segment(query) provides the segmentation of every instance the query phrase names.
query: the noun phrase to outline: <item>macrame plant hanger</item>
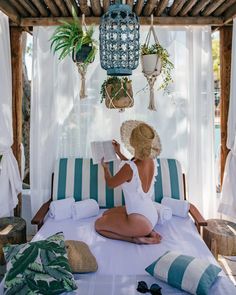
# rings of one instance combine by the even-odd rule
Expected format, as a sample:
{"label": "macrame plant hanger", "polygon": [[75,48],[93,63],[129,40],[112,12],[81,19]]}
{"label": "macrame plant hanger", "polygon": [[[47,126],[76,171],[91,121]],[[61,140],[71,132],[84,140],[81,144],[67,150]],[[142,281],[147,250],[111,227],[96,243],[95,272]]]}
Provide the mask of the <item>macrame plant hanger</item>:
{"label": "macrame plant hanger", "polygon": [[[157,67],[158,65],[158,57],[156,60],[155,68],[154,66],[154,71],[150,74],[145,73],[143,69],[143,73],[146,78],[149,85],[150,97],[148,109],[154,111],[156,111],[155,101],[154,90],[154,85],[156,81],[158,76],[160,75],[161,71],[158,71]],[[159,44],[159,43],[153,24],[153,15],[151,15],[151,24],[144,44],[147,48],[150,42],[151,36],[152,33],[154,40],[155,44]],[[141,59],[142,61],[142,65],[143,63],[143,59]]]}
{"label": "macrame plant hanger", "polygon": [[[80,99],[83,99],[87,97],[86,90],[86,76],[88,64],[81,62],[76,62],[76,65],[78,69],[78,71],[81,77],[81,82],[80,95]],[[86,31],[87,33],[87,27],[85,21],[85,14],[82,14],[82,29]],[[74,58],[76,54],[74,51]],[[74,60],[76,60],[75,57]]]}

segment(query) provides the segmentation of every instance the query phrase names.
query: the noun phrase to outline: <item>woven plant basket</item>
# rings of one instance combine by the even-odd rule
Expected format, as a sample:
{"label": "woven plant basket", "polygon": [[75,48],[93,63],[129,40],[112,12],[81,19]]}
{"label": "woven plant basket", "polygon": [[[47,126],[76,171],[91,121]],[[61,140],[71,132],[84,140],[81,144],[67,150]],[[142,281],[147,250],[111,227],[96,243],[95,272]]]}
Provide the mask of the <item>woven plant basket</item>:
{"label": "woven plant basket", "polygon": [[109,84],[105,87],[105,104],[107,108],[114,109],[123,109],[132,107],[134,104],[133,94],[132,85],[132,81],[127,81],[129,82],[125,82]]}

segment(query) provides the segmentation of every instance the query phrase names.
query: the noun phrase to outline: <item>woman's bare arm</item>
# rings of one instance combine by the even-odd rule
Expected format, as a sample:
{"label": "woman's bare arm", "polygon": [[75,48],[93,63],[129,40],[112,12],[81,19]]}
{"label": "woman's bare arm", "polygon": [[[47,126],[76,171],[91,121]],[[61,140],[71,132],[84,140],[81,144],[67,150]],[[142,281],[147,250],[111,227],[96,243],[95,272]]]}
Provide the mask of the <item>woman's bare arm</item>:
{"label": "woman's bare arm", "polygon": [[112,142],[114,149],[116,153],[119,157],[121,160],[127,161],[128,159],[121,153],[120,148],[120,144],[115,140],[112,141]]}
{"label": "woman's bare arm", "polygon": [[131,180],[133,175],[133,171],[132,170],[128,164],[126,164],[120,169],[116,175],[112,176],[110,172],[109,168],[107,164],[103,162],[102,164],[104,169],[104,174],[107,186],[111,188],[114,188],[122,184],[123,183]]}

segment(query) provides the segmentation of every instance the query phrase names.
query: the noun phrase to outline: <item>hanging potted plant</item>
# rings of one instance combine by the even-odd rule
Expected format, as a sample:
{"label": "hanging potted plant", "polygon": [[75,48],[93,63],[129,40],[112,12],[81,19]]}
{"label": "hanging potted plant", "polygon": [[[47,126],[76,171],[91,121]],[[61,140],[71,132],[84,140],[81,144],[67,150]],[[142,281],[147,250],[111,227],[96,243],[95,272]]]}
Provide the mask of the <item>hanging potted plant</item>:
{"label": "hanging potted plant", "polygon": [[171,76],[171,72],[174,67],[173,63],[170,60],[170,56],[168,52],[165,48],[162,47],[160,43],[156,43],[148,47],[146,44],[145,44],[141,46],[141,54],[143,73],[147,76],[155,75],[157,76],[161,74],[162,74],[163,78],[163,81],[159,88],[160,89],[164,89],[164,91],[169,84],[169,83],[173,82],[173,80]]}
{"label": "hanging potted plant", "polygon": [[127,78],[128,77],[124,77],[118,78],[120,77],[113,76],[104,81],[101,87],[101,92],[100,90],[101,98],[101,104],[105,99],[105,104],[107,108],[113,109],[120,109],[121,112],[125,108],[129,108],[133,106],[134,104],[133,94],[132,87],[132,81]]}
{"label": "hanging potted plant", "polygon": [[72,11],[73,19],[71,22],[61,21],[62,25],[58,26],[55,31],[51,38],[51,47],[54,53],[60,51],[59,60],[63,60],[66,56],[71,55],[73,60],[76,64],[81,75],[82,83],[81,87],[80,96],[82,98],[86,97],[85,90],[85,78],[87,66],[94,61],[97,50],[97,42],[93,38],[94,28],[92,27],[87,28],[85,22],[85,18],[83,14],[82,23],[81,24],[73,8]]}
{"label": "hanging potted plant", "polygon": [[[167,87],[173,80],[171,76],[171,72],[174,67],[173,63],[170,60],[170,56],[168,52],[159,42],[156,35],[153,24],[153,15],[151,18],[151,25],[148,32],[145,42],[141,47],[141,56],[142,70],[148,82],[150,91],[150,95],[149,110],[156,110],[154,98],[154,85],[158,76],[162,74],[163,81],[159,88],[166,90]],[[150,40],[152,34],[154,40],[154,44],[150,45]]]}

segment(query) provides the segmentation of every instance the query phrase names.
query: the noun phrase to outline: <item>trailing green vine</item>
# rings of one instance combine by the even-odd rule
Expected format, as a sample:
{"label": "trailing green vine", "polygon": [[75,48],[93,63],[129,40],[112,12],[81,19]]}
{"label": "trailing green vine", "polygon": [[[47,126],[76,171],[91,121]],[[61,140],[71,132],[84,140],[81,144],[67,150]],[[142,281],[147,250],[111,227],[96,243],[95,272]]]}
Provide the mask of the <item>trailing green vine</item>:
{"label": "trailing green vine", "polygon": [[172,62],[170,60],[170,56],[167,50],[160,45],[159,43],[152,44],[154,45],[149,46],[145,44],[141,46],[141,55],[147,55],[156,54],[160,57],[162,65],[162,73],[163,81],[159,88],[159,89],[163,89],[166,90],[167,86],[171,83],[173,82],[172,75],[171,77],[171,72],[174,68],[174,66]]}

